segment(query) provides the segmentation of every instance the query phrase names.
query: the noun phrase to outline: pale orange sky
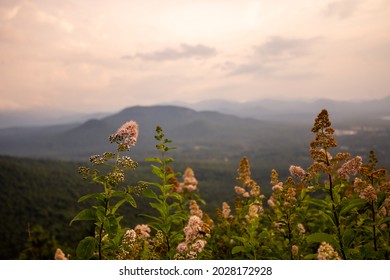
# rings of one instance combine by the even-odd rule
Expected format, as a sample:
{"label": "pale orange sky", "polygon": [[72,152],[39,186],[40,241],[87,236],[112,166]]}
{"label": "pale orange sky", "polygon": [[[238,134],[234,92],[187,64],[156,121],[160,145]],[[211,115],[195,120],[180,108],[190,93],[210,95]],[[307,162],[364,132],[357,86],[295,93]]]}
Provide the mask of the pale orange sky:
{"label": "pale orange sky", "polygon": [[117,0],[110,1],[88,0],[51,1],[47,0],[0,0],[0,111],[46,108],[88,112],[117,110],[134,105],[148,105],[178,101],[194,102],[209,99],[224,99],[240,101],[267,98],[301,98],[364,99],[379,98],[390,95],[390,0],[256,0],[198,0],[194,1],[176,0],[153,1]]}

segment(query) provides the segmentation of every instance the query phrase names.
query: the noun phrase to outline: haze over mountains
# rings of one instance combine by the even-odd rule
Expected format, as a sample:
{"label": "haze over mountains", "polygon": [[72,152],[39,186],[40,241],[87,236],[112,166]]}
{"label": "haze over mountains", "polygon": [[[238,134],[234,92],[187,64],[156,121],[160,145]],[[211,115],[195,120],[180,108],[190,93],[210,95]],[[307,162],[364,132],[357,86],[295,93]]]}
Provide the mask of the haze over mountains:
{"label": "haze over mountains", "polygon": [[[311,123],[314,117],[321,109],[326,108],[335,117],[350,120],[355,119],[359,116],[358,121],[363,121],[368,119],[381,120],[390,118],[390,96],[380,99],[376,99],[364,101],[337,101],[329,99],[320,99],[313,101],[267,99],[244,102],[235,102],[226,100],[216,99],[207,100],[195,103],[188,103],[179,101],[160,105],[175,105],[192,109],[198,111],[213,111],[243,117],[247,117],[264,120],[279,120],[283,121]],[[75,113],[70,110],[65,109],[60,112],[48,108],[44,110],[30,110],[6,111],[0,112],[0,128],[20,126],[41,126],[57,124],[66,124],[86,121],[90,119],[101,118],[117,113],[115,112],[93,112]],[[129,103],[128,107],[134,106]]]}
{"label": "haze over mountains", "polygon": [[240,156],[246,152],[263,149],[267,151],[273,150],[269,147],[280,144],[280,148],[294,144],[295,145],[306,139],[301,139],[294,137],[287,141],[282,139],[281,135],[291,134],[296,136],[304,134],[308,129],[300,125],[294,126],[252,119],[246,119],[211,111],[204,111],[200,112],[187,108],[175,106],[152,106],[148,107],[137,106],[127,108],[115,114],[99,119],[92,119],[80,124],[72,124],[37,127],[15,128],[4,128],[0,130],[0,154],[23,156],[58,158],[67,159],[87,159],[90,155],[116,149],[106,140],[124,121],[133,120],[138,122],[140,129],[140,134],[137,145],[132,149],[132,153],[140,157],[144,157],[154,151],[155,142],[154,137],[156,125],[160,125],[167,137],[174,140],[174,145],[177,146],[176,154],[180,154],[180,157],[193,160],[201,158],[223,160],[231,156]]}
{"label": "haze over mountains", "polygon": [[[129,156],[141,165],[129,177],[133,183],[151,178],[150,165],[144,158],[158,156],[155,146],[155,127],[160,124],[167,138],[174,140],[172,144],[177,148],[168,154],[174,159],[172,166],[176,172],[183,172],[187,166],[193,168],[203,197],[207,203],[203,210],[211,214],[223,202],[234,198],[234,190],[239,162],[243,156],[248,157],[253,177],[261,185],[262,193],[270,193],[269,175],[274,167],[282,178],[287,178],[290,164],[306,167],[310,166],[309,144],[314,138],[311,129],[315,118],[323,107],[328,109],[333,126],[336,130],[337,151],[350,152],[353,156],[361,155],[366,162],[370,149],[375,151],[381,167],[390,168],[390,138],[389,97],[381,100],[365,102],[346,102],[322,101],[312,102],[267,101],[240,104],[218,101],[189,104],[193,109],[180,106],[165,105],[153,106],[132,106],[112,114],[83,116],[65,120],[61,124],[22,126],[0,128],[0,178],[4,203],[0,204],[0,212],[4,221],[0,230],[2,243],[0,258],[16,258],[23,249],[27,225],[40,224],[55,234],[61,242],[69,242],[69,233],[74,240],[78,238],[68,224],[77,211],[77,199],[88,190],[77,172],[77,167],[86,163],[91,155],[114,152],[116,147],[108,142],[108,136],[114,133],[126,120],[138,121],[140,133],[136,146],[131,148]],[[133,208],[129,213],[134,217],[145,209],[140,206],[137,213]]]}
{"label": "haze over mountains", "polygon": [[313,121],[313,117],[325,107],[334,118],[336,118],[350,121],[358,117],[359,122],[370,119],[375,120],[381,120],[390,118],[390,96],[384,97],[386,98],[364,101],[337,101],[329,99],[320,99],[313,101],[264,99],[264,100],[244,102],[242,103],[223,100],[209,100],[193,104],[177,102],[180,105],[192,108],[196,110],[211,110],[243,117],[248,117],[265,120],[278,120],[283,121],[311,123]]}
{"label": "haze over mountains", "polygon": [[132,119],[138,122],[140,127],[140,134],[137,145],[131,150],[132,154],[140,159],[150,156],[155,150],[154,132],[157,125],[161,126],[168,138],[173,139],[176,148],[173,154],[181,160],[196,161],[213,160],[218,162],[232,160],[236,161],[246,154],[263,161],[268,159],[276,163],[281,157],[285,163],[288,159],[305,162],[308,157],[308,146],[313,137],[310,131],[315,118],[322,108],[327,108],[339,140],[340,148],[365,155],[373,148],[380,158],[384,158],[388,165],[390,126],[390,97],[364,102],[339,102],[327,100],[320,100],[315,102],[283,101],[264,100],[260,102],[242,103],[235,103],[223,101],[213,101],[191,104],[196,110],[178,106],[163,105],[157,106],[135,106],[107,116],[79,122],[71,122],[59,125],[0,128],[0,154],[18,156],[80,160],[87,160],[91,155],[116,150],[107,140],[108,136],[113,133],[124,122]]}

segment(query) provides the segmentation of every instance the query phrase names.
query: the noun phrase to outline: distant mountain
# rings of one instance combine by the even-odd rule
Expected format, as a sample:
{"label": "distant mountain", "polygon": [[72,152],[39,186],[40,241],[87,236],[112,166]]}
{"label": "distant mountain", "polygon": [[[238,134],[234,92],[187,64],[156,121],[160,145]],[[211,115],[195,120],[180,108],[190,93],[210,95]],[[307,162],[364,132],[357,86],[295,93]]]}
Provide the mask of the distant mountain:
{"label": "distant mountain", "polygon": [[184,106],[198,110],[210,110],[234,115],[242,117],[247,117],[265,120],[275,120],[293,122],[312,123],[314,114],[315,116],[321,109],[326,108],[335,120],[341,123],[348,122],[350,125],[353,120],[356,125],[369,122],[370,123],[377,122],[390,125],[390,122],[382,122],[390,118],[390,96],[387,97],[380,99],[364,101],[338,101],[327,99],[321,99],[313,101],[291,100],[285,100],[267,99],[240,103],[238,102],[231,102],[224,100],[212,100],[204,101],[193,104],[181,104]]}
{"label": "distant mountain", "polygon": [[79,123],[83,122],[92,118],[102,118],[110,114],[108,113],[99,112],[89,113],[76,113],[64,111],[61,112],[53,110],[47,109],[42,110],[22,110],[6,112],[0,112],[0,128],[35,126],[43,126],[74,123]]}
{"label": "distant mountain", "polygon": [[[140,135],[136,146],[132,148],[131,153],[137,161],[143,160],[147,157],[156,156],[155,142],[154,138],[156,125],[160,125],[163,129],[166,136],[174,141],[173,145],[178,148],[171,154],[178,159],[188,161],[238,162],[242,156],[249,156],[258,166],[262,166],[268,170],[279,165],[285,168],[287,164],[308,162],[308,146],[313,137],[310,131],[314,120],[320,110],[316,110],[314,114],[309,114],[312,108],[302,109],[302,115],[310,115],[310,121],[301,123],[292,116],[287,120],[283,118],[275,121],[241,117],[212,111],[197,111],[184,107],[183,106],[137,106],[127,108],[117,113],[98,119],[91,119],[81,124],[68,124],[52,126],[0,129],[0,154],[16,156],[63,159],[80,160],[85,160],[94,154],[100,154],[107,151],[115,151],[115,147],[108,142],[108,136],[114,133],[121,124],[129,120],[134,120],[138,122],[140,129]],[[390,135],[390,121],[377,121],[373,122],[372,111],[359,111],[349,115],[350,121],[346,117],[347,108],[343,119],[330,115],[335,128],[341,149],[366,155],[370,149],[374,149],[378,152],[379,156],[389,162],[390,146],[388,139]],[[368,108],[378,108],[379,104],[369,103]],[[319,102],[313,107],[320,107],[325,102]],[[386,112],[386,108],[382,108],[382,114]],[[250,109],[242,109],[249,114]],[[339,111],[335,105],[333,111]],[[367,125],[362,124],[367,121]]]}
{"label": "distant mountain", "polygon": [[113,150],[115,147],[108,143],[107,139],[110,134],[114,133],[121,124],[129,120],[134,120],[138,122],[140,129],[140,134],[137,145],[132,149],[132,153],[141,157],[150,156],[155,150],[155,142],[154,137],[156,125],[160,125],[167,137],[174,140],[174,145],[178,147],[175,152],[180,158],[193,159],[214,159],[218,160],[241,156],[256,151],[264,151],[264,153],[272,153],[277,148],[301,146],[301,149],[308,146],[304,143],[308,140],[310,128],[299,125],[288,125],[280,123],[241,118],[216,112],[206,111],[199,112],[188,108],[173,106],[153,106],[147,107],[137,106],[125,109],[115,114],[99,119],[91,119],[79,125],[75,124],[29,128],[14,128],[0,129],[0,154],[19,156],[42,157],[70,159],[87,159],[90,155]]}

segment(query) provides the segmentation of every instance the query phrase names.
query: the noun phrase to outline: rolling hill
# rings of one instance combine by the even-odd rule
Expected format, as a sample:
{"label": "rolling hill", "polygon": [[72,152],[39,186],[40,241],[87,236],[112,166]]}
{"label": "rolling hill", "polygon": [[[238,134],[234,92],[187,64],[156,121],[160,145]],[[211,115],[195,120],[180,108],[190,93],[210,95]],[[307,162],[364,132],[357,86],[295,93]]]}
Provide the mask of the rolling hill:
{"label": "rolling hill", "polygon": [[85,160],[91,155],[114,149],[107,141],[108,136],[113,133],[124,121],[133,120],[138,122],[140,129],[140,134],[137,145],[133,148],[132,153],[139,159],[150,155],[154,150],[154,135],[156,126],[160,124],[168,138],[174,140],[174,144],[177,148],[175,155],[181,159],[219,160],[239,157],[245,154],[263,151],[267,153],[271,152],[277,145],[279,150],[286,147],[295,149],[300,146],[302,151],[307,147],[306,143],[310,134],[308,128],[301,125],[288,125],[281,123],[236,117],[231,115],[208,111],[200,112],[186,108],[173,106],[157,106],[145,107],[138,106],[125,109],[117,113],[101,119],[91,119],[79,125],[73,124],[53,126],[0,129],[0,154],[29,157],[52,158],[80,160]]}
{"label": "rolling hill", "polygon": [[[0,157],[0,173],[2,232],[0,248],[3,252],[0,258],[18,258],[24,248],[27,237],[26,232],[32,225],[42,225],[45,230],[57,237],[59,244],[70,248],[77,243],[78,235],[72,235],[72,240],[68,239],[74,230],[68,227],[68,222],[81,206],[76,203],[78,196],[88,191],[85,184],[77,173],[77,166],[88,160],[89,156],[106,152],[115,152],[115,146],[109,144],[108,138],[124,121],[133,120],[138,122],[140,129],[137,145],[130,150],[130,156],[141,165],[132,176],[132,184],[141,180],[148,180],[151,175],[149,164],[144,161],[146,157],[157,156],[154,137],[156,125],[160,125],[168,138],[173,140],[173,145],[177,147],[170,155],[175,159],[172,165],[177,172],[183,172],[187,166],[192,167],[198,179],[202,197],[208,202],[204,210],[212,215],[221,202],[234,198],[234,190],[236,171],[241,157],[248,156],[251,165],[253,178],[261,185],[263,194],[270,191],[269,176],[272,168],[277,169],[282,178],[288,176],[288,168],[290,164],[307,167],[309,163],[309,143],[313,138],[310,125],[294,121],[270,121],[239,117],[212,111],[199,111],[177,106],[138,106],[127,108],[117,113],[98,119],[91,119],[82,123],[75,123],[36,127],[17,127],[0,129]],[[334,123],[339,150],[349,151],[354,155],[362,155],[365,159],[370,149],[374,149],[379,159],[379,164],[389,169],[390,163],[390,129],[386,122],[355,125],[359,117],[348,116],[355,122],[344,121],[342,125],[338,125],[339,117]],[[137,218],[137,211],[143,211],[140,205],[140,209],[129,211],[133,220]],[[89,228],[82,227],[77,229],[79,234]]]}

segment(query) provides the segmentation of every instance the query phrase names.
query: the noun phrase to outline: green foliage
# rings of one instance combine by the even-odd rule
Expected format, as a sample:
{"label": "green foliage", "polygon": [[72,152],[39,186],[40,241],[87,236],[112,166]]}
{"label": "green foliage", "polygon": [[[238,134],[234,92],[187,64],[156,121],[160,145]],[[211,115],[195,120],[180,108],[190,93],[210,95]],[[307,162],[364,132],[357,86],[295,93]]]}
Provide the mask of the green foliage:
{"label": "green foliage", "polygon": [[178,225],[182,224],[187,217],[179,208],[183,201],[183,197],[177,193],[173,191],[175,185],[171,183],[176,174],[169,172],[169,166],[173,161],[172,157],[167,157],[167,153],[176,148],[168,146],[173,142],[167,138],[166,139],[161,127],[157,126],[155,138],[157,141],[156,148],[161,153],[160,157],[148,158],[145,160],[156,164],[151,164],[152,172],[157,178],[158,182],[142,182],[150,187],[143,191],[143,196],[152,200],[154,202],[149,202],[150,207],[156,210],[157,215],[143,215],[151,221],[147,224],[155,230],[161,232],[165,241],[164,248],[161,254],[161,258],[172,258],[175,251],[174,250],[177,245],[181,235]]}
{"label": "green foliage", "polygon": [[54,236],[49,232],[45,231],[41,225],[35,225],[32,229],[29,228],[28,235],[28,239],[26,243],[25,248],[21,253],[19,257],[21,259],[48,260],[54,259],[54,253],[57,248],[58,244]]}
{"label": "green foliage", "polygon": [[71,220],[70,224],[76,221],[93,221],[95,226],[94,236],[88,236],[81,240],[76,251],[77,257],[81,259],[89,259],[93,258],[104,259],[109,259],[113,258],[113,252],[117,251],[122,240],[124,232],[121,225],[121,221],[124,217],[116,212],[123,204],[127,202],[133,207],[137,207],[133,194],[138,194],[142,186],[138,186],[134,188],[130,186],[121,186],[125,181],[125,171],[137,168],[137,163],[127,156],[121,156],[122,152],[129,151],[131,146],[135,145],[138,134],[138,125],[132,121],[126,123],[114,134],[109,137],[110,143],[117,143],[117,154],[107,152],[102,155],[91,156],[90,161],[93,166],[106,167],[106,169],[100,170],[96,169],[92,170],[83,166],[79,168],[79,173],[86,179],[90,179],[92,184],[101,185],[103,190],[99,193],[94,193],[86,195],[80,198],[79,202],[91,199],[95,199],[97,203],[90,208],[83,209]]}
{"label": "green foliage", "polygon": [[[125,201],[132,202],[127,192],[112,192],[112,188],[117,187],[119,183],[111,176],[100,176],[99,172],[82,169],[85,177],[92,176],[93,181],[102,184],[106,192],[89,194],[81,198],[81,201],[94,198],[98,201],[98,207],[81,211],[72,221],[83,220],[94,220],[100,231],[99,237],[87,237],[80,242],[77,252],[80,258],[92,258],[98,246],[100,259],[102,245],[110,258],[131,259],[293,259],[389,259],[389,228],[390,196],[388,175],[385,169],[376,167],[378,162],[373,151],[370,154],[368,163],[364,164],[360,156],[352,158],[349,153],[339,153],[332,155],[329,151],[338,147],[327,111],[323,110],[316,119],[312,131],[316,137],[310,144],[310,154],[313,161],[306,171],[302,167],[291,165],[289,170],[290,176],[284,181],[280,181],[277,171],[272,169],[271,180],[272,191],[267,202],[269,207],[264,207],[263,202],[265,196],[260,190],[260,186],[252,177],[249,161],[245,156],[241,159],[236,180],[238,185],[234,187],[236,195],[233,209],[224,201],[221,209],[217,209],[217,224],[201,211],[197,202],[205,203],[197,193],[191,193],[197,183],[192,169],[187,168],[184,177],[185,183],[179,184],[170,165],[174,160],[166,154],[175,148],[169,146],[172,141],[166,138],[161,128],[157,125],[155,138],[157,142],[156,147],[160,153],[160,157],[147,158],[146,162],[151,162],[151,172],[158,180],[141,182],[148,186],[142,194],[155,214],[143,214],[149,221],[149,225],[154,231],[145,225],[139,225],[124,232],[119,223],[122,218],[114,213]],[[123,198],[112,208],[108,207],[107,200],[116,194]],[[101,157],[97,156],[98,162],[105,162],[106,158],[112,158],[113,154]],[[102,240],[102,228],[106,234],[107,242]],[[114,165],[114,172],[123,172]],[[188,186],[183,190],[187,181]]]}
{"label": "green foliage", "polygon": [[[54,236],[59,246],[68,254],[74,256],[76,245],[82,237],[90,231],[90,225],[82,224],[75,228],[69,227],[69,222],[75,214],[81,210],[82,206],[76,203],[78,197],[87,194],[88,186],[79,176],[76,171],[79,163],[41,159],[31,159],[0,156],[0,213],[2,222],[0,224],[0,259],[16,259],[20,257],[21,252],[25,250],[30,237],[29,233],[36,225],[40,225],[46,233]],[[56,248],[48,255],[52,260]]]}
{"label": "green foliage", "polygon": [[[177,164],[170,155],[175,148],[171,147],[172,141],[166,138],[161,127],[157,126],[155,137],[158,156],[147,158],[146,162],[150,164],[148,173],[134,174],[134,180],[145,176],[135,188],[124,179],[139,166],[130,157],[121,155],[135,144],[138,131],[131,131],[132,122],[125,123],[115,134],[110,136],[110,142],[118,145],[116,153],[106,153],[90,157],[90,161],[95,168],[83,167],[79,169],[84,179],[89,179],[93,191],[81,195],[79,202],[88,205],[69,219],[73,229],[78,229],[79,225],[86,223],[93,224],[93,231],[82,239],[69,258],[90,259],[290,259],[390,259],[390,187],[389,176],[385,168],[381,168],[373,151],[365,162],[361,156],[352,157],[349,153],[337,152],[337,144],[327,111],[323,110],[316,119],[313,127],[314,139],[310,144],[311,161],[306,169],[292,164],[282,180],[274,168],[271,173],[270,187],[260,187],[256,179],[264,180],[263,176],[256,177],[247,157],[243,156],[237,169],[236,186],[230,189],[235,198],[223,202],[214,215],[208,215],[198,206],[207,207],[206,201],[201,198],[193,170],[186,167],[181,183],[177,178],[179,174],[174,172],[172,167]],[[29,239],[23,254],[24,258],[45,258],[31,248],[50,247],[52,251],[58,245],[53,237],[37,229],[38,237]],[[148,224],[139,223],[134,227],[128,227],[128,216],[124,217],[122,209],[127,206],[130,212],[139,211]],[[211,160],[208,166],[204,164],[200,177],[208,172],[218,170]],[[212,194],[211,190],[205,189],[202,193]],[[222,180],[222,176],[216,176],[215,181]],[[141,204],[141,209],[134,209]]]}

